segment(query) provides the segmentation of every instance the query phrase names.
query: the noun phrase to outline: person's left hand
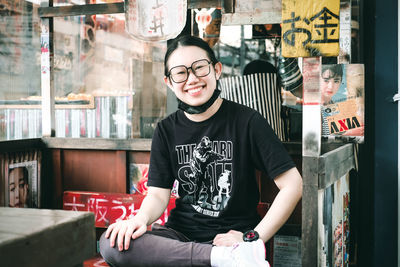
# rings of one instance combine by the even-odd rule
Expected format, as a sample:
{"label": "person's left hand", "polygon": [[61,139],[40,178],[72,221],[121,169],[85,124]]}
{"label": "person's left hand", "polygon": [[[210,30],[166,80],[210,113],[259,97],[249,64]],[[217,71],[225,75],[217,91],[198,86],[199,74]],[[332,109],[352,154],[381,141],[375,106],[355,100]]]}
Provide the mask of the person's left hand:
{"label": "person's left hand", "polygon": [[218,246],[232,246],[237,243],[239,242],[243,242],[243,233],[239,231],[234,230],[230,230],[229,232],[222,234],[220,234],[216,235],[213,241],[213,245]]}

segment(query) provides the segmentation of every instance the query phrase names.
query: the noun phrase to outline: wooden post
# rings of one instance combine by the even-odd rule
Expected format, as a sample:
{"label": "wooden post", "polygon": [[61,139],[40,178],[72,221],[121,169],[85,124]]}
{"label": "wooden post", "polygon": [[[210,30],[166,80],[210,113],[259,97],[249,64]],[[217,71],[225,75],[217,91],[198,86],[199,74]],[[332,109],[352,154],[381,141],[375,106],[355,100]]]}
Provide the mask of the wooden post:
{"label": "wooden post", "polygon": [[318,266],[317,261],[318,263],[318,157],[311,157],[303,156],[302,165],[303,185],[302,208],[302,242],[301,246],[302,252],[302,266]]}

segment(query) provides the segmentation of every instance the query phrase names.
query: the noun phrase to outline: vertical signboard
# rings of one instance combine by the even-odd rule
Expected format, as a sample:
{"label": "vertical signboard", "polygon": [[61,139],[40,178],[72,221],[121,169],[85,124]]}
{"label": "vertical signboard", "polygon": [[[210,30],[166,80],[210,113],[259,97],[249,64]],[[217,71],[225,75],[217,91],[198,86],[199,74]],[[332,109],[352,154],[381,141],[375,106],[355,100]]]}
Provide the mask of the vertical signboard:
{"label": "vertical signboard", "polygon": [[349,0],[341,0],[340,3],[340,43],[339,41],[340,46],[340,50],[338,59],[338,63],[342,63],[342,64],[351,62],[351,1]]}
{"label": "vertical signboard", "polygon": [[316,1],[308,0],[304,1],[294,0],[282,0],[282,55],[285,57],[302,57],[325,56],[338,56],[339,52],[339,18],[340,0],[328,0]]}
{"label": "vertical signboard", "polygon": [[50,19],[42,19],[41,24],[41,82],[42,104],[42,136],[51,136],[55,124],[54,121],[54,91],[52,87],[51,62],[50,36]]}
{"label": "vertical signboard", "polygon": [[317,157],[320,155],[321,145],[321,109],[320,105],[321,99],[321,93],[319,87],[321,65],[319,57],[314,57],[312,58],[304,58],[303,61],[303,132],[303,156]]}

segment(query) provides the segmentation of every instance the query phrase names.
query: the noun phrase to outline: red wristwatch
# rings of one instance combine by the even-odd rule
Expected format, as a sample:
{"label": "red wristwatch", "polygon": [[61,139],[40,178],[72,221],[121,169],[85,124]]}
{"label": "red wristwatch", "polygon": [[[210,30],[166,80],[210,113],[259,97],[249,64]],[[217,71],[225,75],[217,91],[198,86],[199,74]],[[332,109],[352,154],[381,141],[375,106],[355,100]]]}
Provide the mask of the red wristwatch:
{"label": "red wristwatch", "polygon": [[251,242],[255,241],[259,239],[259,235],[257,231],[253,230],[248,230],[250,231],[246,231],[243,235],[243,240],[246,242]]}

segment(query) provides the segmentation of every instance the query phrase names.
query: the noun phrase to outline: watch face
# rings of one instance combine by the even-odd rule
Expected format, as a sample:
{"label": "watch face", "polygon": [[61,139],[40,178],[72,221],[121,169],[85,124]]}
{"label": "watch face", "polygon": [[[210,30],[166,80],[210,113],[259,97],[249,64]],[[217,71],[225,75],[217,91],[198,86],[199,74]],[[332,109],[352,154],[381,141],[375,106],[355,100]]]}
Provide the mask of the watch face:
{"label": "watch face", "polygon": [[259,235],[258,232],[257,232],[253,230],[248,230],[250,231],[245,232],[243,236],[243,240],[246,242],[250,242],[255,241],[259,239]]}

